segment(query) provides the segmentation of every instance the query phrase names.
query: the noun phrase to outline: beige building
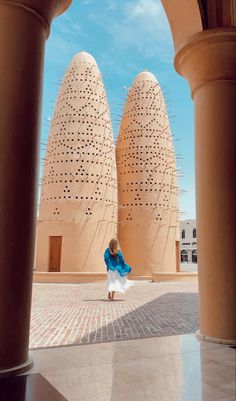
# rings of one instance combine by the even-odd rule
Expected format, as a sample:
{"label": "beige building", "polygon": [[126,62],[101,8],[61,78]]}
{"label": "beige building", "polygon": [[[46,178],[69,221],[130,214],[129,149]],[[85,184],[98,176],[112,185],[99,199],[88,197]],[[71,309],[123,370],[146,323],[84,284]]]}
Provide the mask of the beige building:
{"label": "beige building", "polygon": [[178,193],[176,163],[171,132],[164,98],[160,86],[152,73],[145,71],[137,75],[129,91],[121,123],[116,149],[118,180],[118,236],[127,261],[133,268],[133,275],[151,277],[153,272],[176,272],[177,256],[176,248],[179,238],[178,209],[177,200]]}
{"label": "beige building", "polygon": [[[137,76],[129,93],[122,121],[116,149],[117,155],[117,163],[115,159],[114,144],[109,110],[100,72],[94,58],[83,51],[74,57],[66,73],[61,86],[49,135],[41,189],[41,196],[37,228],[35,270],[40,273],[36,280],[77,281],[91,281],[95,279],[104,279],[105,268],[103,254],[109,241],[116,233],[118,222],[118,233],[122,249],[128,262],[133,266],[133,276],[154,278],[152,273],[165,272],[175,272],[178,262],[178,235],[177,178],[175,158],[169,123],[164,99],[160,87],[153,74],[144,72]],[[117,185],[116,168],[119,176],[119,215],[117,221]],[[43,276],[41,272],[61,272],[60,276]],[[73,276],[67,273],[81,273]]]}
{"label": "beige building", "polygon": [[194,219],[188,219],[190,220],[186,220],[180,221],[180,258],[181,262],[192,263],[197,263],[197,237],[196,220]]}
{"label": "beige building", "polygon": [[65,74],[60,90],[50,131],[48,142],[42,182],[41,197],[37,230],[36,270],[40,271],[83,272],[105,272],[103,257],[104,249],[116,231],[117,190],[115,154],[110,114],[102,79],[99,69],[93,57],[87,53],[81,52],[74,57]]}

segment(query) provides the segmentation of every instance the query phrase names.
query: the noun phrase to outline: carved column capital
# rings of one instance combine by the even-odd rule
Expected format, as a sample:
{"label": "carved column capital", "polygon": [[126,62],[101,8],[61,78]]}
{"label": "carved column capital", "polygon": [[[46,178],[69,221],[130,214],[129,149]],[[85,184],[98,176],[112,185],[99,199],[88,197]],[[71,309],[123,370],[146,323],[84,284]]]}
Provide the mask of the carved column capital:
{"label": "carved column capital", "polygon": [[236,28],[217,28],[198,33],[192,36],[188,43],[181,47],[176,54],[174,63],[176,71],[181,75],[188,80],[190,86],[192,98],[194,97],[194,93],[201,87],[216,81],[236,81]]}
{"label": "carved column capital", "polygon": [[69,6],[72,2],[72,0],[0,0],[0,6],[11,7],[19,7],[26,12],[32,13],[36,18],[41,21],[45,27],[47,35],[48,37],[49,35],[51,22],[54,17],[63,13]]}

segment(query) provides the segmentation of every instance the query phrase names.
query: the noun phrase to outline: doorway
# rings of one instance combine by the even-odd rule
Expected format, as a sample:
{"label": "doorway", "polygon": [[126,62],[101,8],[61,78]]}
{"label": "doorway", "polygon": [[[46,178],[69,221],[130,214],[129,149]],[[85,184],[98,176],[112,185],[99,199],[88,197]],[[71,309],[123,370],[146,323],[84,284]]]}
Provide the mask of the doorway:
{"label": "doorway", "polygon": [[197,263],[197,250],[193,250],[192,253],[192,263]]}
{"label": "doorway", "polygon": [[62,240],[62,236],[50,236],[49,238],[50,242],[49,247],[49,272],[60,272],[61,262],[61,256]]}
{"label": "doorway", "polygon": [[188,252],[186,250],[182,250],[181,253],[181,262],[188,262]]}

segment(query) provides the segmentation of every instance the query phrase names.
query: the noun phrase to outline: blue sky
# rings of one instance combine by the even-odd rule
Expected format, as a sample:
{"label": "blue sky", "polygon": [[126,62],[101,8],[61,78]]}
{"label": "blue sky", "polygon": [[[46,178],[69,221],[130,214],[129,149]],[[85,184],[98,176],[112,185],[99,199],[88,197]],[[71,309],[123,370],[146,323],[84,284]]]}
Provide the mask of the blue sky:
{"label": "blue sky", "polygon": [[112,116],[114,136],[118,137],[119,123],[128,87],[139,72],[146,69],[155,74],[163,90],[167,102],[175,148],[177,155],[177,164],[180,168],[183,176],[179,182],[181,190],[180,201],[181,219],[195,218],[194,147],[193,106],[187,82],[175,72],[173,65],[174,50],[168,23],[160,0],[74,0],[71,6],[65,13],[54,20],[46,47],[43,102],[42,138],[40,175],[42,175],[42,168],[48,134],[59,87],[65,71],[73,56],[80,51],[86,51],[92,54],[98,64],[103,77]]}

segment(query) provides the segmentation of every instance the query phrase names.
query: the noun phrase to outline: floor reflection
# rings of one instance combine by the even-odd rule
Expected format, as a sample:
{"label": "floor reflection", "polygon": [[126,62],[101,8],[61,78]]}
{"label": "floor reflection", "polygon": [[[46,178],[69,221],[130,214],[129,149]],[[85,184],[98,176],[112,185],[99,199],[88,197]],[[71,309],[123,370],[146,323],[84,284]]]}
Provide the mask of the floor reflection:
{"label": "floor reflection", "polygon": [[40,374],[34,374],[30,375],[15,376],[8,378],[4,378],[0,379],[0,400],[3,401],[68,401]]}
{"label": "floor reflection", "polygon": [[[189,335],[171,336],[105,343],[51,348],[38,350],[33,352],[34,366],[31,373],[40,373],[62,394],[70,401],[220,401],[235,401],[235,368],[236,354],[235,349],[217,344],[206,342],[199,342],[193,334]],[[48,397],[46,401],[54,401],[53,397]]]}

